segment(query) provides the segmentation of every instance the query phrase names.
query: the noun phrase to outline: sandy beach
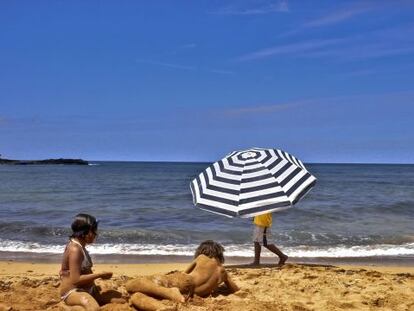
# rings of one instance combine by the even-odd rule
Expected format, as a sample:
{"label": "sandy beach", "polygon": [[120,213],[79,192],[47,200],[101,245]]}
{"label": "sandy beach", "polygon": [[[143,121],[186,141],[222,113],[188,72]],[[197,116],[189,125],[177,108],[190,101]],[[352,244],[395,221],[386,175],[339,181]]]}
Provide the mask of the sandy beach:
{"label": "sandy beach", "polygon": [[[169,301],[165,303],[177,310],[230,310],[277,310],[290,311],[335,310],[414,310],[414,266],[362,266],[340,265],[342,266],[293,263],[280,268],[270,265],[263,265],[256,268],[240,265],[227,265],[228,270],[241,289],[238,293],[228,295],[223,289],[207,299],[196,297],[181,305],[175,305]],[[7,310],[70,310],[59,301],[58,289],[59,281],[57,274],[59,263],[43,263],[2,261],[0,265],[0,311]],[[110,280],[97,282],[103,290],[115,289],[126,295],[124,287],[125,281],[136,276],[168,272],[174,270],[183,270],[186,265],[182,263],[170,263],[166,264],[97,264],[94,271],[114,271],[114,277]],[[122,304],[111,303],[103,306],[101,310],[136,310],[126,303]]]}

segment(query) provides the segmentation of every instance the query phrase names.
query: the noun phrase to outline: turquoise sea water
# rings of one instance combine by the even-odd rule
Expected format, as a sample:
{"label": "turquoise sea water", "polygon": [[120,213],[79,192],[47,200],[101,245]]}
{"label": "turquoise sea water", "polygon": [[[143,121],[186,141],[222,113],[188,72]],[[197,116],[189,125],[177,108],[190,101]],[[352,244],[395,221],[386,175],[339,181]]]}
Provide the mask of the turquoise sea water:
{"label": "turquoise sea water", "polygon": [[[61,253],[70,233],[69,228],[73,216],[80,212],[93,213],[100,221],[98,242],[91,247],[91,252],[98,254],[165,255],[191,255],[198,243],[206,239],[213,239],[221,242],[225,247],[227,256],[251,257],[252,251],[251,234],[252,228],[251,219],[232,219],[202,211],[193,206],[189,182],[209,163],[94,162],[89,166],[63,166],[58,165],[32,166],[0,166],[0,253],[9,255],[21,252],[36,254]],[[414,256],[414,165],[366,165],[336,164],[307,164],[307,168],[318,178],[317,186],[296,206],[291,209],[274,214],[273,241],[292,257],[322,257],[335,258],[377,256]]]}

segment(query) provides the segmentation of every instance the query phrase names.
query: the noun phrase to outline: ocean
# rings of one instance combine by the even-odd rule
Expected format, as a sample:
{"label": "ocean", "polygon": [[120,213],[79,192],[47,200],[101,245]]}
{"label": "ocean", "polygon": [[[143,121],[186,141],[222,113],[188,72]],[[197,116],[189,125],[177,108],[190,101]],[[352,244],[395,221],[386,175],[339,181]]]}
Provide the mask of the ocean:
{"label": "ocean", "polygon": [[[81,212],[93,214],[99,221],[99,235],[96,243],[89,247],[91,254],[120,258],[131,256],[137,258],[150,256],[155,261],[165,258],[192,256],[197,245],[204,240],[212,239],[224,244],[226,257],[242,258],[250,262],[253,255],[252,219],[229,218],[204,211],[194,207],[188,183],[210,163],[92,162],[90,166],[50,165],[18,166],[0,165],[0,259],[18,258],[22,253],[33,258],[61,254],[70,234],[70,225],[75,215]],[[292,258],[377,258],[414,258],[414,165],[334,164],[306,164],[307,169],[319,179],[311,192],[293,208],[273,214],[273,242]],[[271,253],[264,251],[263,257],[273,257]]]}

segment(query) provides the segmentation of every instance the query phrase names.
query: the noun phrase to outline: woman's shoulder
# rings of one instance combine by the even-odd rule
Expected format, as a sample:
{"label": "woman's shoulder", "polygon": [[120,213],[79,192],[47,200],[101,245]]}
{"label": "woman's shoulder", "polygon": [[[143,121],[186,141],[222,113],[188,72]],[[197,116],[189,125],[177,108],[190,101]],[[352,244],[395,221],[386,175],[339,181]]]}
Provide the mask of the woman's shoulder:
{"label": "woman's shoulder", "polygon": [[81,256],[83,257],[83,251],[81,246],[74,243],[69,242],[67,246],[67,251],[70,255]]}

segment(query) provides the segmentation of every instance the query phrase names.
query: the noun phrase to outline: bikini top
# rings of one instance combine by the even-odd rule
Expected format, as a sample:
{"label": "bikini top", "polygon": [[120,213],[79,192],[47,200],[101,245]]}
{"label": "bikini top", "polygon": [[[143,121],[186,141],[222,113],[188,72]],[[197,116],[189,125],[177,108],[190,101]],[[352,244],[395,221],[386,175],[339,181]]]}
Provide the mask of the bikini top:
{"label": "bikini top", "polygon": [[[81,265],[81,274],[87,274],[91,272],[91,268],[93,267],[93,264],[90,256],[88,251],[77,241],[73,239],[70,239],[69,243],[66,245],[64,253],[67,251],[68,247],[71,242],[76,244],[79,245],[82,251],[83,255],[83,259]],[[69,270],[67,257],[64,256],[62,263],[60,274],[60,276],[68,276],[69,274]]]}

